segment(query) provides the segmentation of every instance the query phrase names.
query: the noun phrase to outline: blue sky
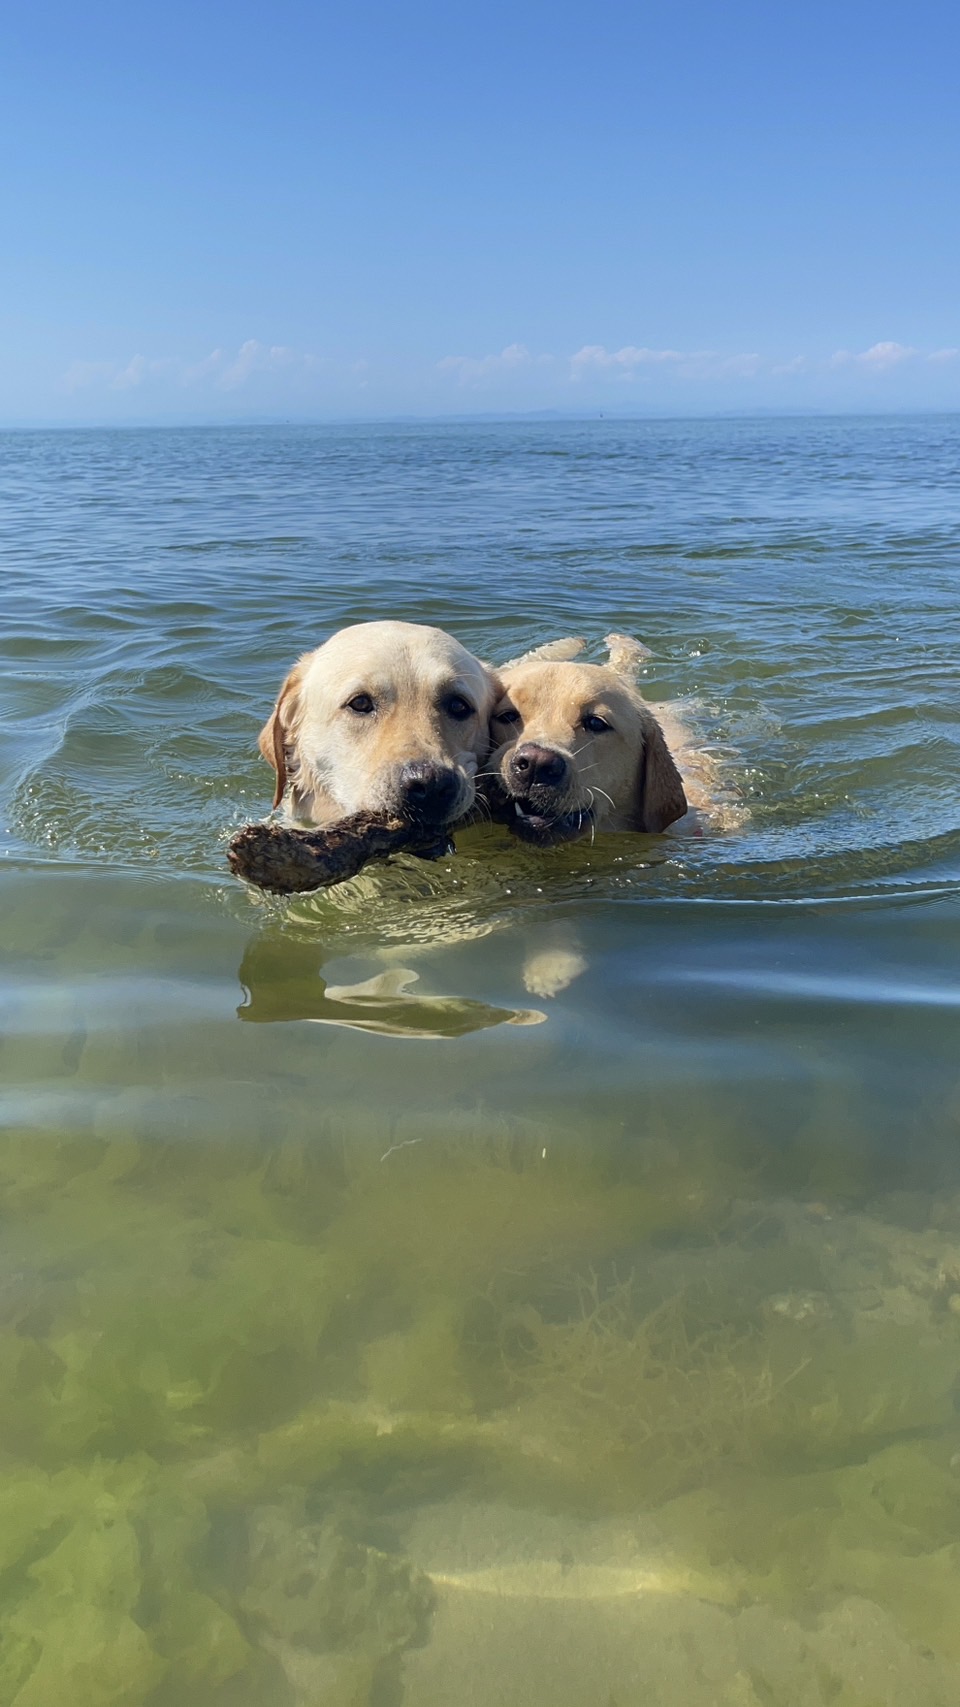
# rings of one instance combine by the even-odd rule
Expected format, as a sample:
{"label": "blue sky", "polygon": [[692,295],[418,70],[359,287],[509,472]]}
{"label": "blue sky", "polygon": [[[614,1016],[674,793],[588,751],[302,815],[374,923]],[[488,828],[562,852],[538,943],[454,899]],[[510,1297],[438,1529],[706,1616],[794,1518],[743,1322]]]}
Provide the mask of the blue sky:
{"label": "blue sky", "polygon": [[781,408],[960,408],[960,12],[955,4],[685,0],[515,0],[231,2],[20,3],[6,19],[0,121],[6,169],[1,182],[0,420],[6,423],[230,420],[540,410],[689,412]]}

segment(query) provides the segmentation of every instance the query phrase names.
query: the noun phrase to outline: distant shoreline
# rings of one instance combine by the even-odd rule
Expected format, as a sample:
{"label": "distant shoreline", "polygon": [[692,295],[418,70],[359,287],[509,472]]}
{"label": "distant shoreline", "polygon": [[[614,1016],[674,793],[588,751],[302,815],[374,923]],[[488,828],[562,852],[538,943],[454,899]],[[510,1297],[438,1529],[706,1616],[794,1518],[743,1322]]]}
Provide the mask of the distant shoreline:
{"label": "distant shoreline", "polygon": [[604,422],[618,425],[694,422],[732,422],[910,420],[953,419],[960,415],[960,407],[953,409],[767,409],[700,411],[638,411],[584,410],[497,411],[434,415],[405,413],[349,416],[254,417],[110,421],[21,420],[0,421],[0,433],[60,432],[206,431],[413,426],[520,424],[586,424]]}

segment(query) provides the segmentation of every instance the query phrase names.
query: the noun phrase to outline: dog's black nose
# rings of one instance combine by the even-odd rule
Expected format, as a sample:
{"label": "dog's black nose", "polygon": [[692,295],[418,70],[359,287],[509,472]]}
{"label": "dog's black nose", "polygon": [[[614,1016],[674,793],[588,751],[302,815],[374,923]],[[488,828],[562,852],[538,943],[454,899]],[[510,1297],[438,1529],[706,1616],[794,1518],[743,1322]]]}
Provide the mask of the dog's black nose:
{"label": "dog's black nose", "polygon": [[538,784],[555,787],[560,785],[565,779],[567,774],[567,760],[559,753],[531,742],[518,746],[510,761],[510,768],[515,779],[525,788]]}
{"label": "dog's black nose", "polygon": [[443,822],[453,810],[459,790],[459,779],[455,770],[427,761],[410,761],[401,768],[399,786],[403,810],[410,816],[430,822]]}

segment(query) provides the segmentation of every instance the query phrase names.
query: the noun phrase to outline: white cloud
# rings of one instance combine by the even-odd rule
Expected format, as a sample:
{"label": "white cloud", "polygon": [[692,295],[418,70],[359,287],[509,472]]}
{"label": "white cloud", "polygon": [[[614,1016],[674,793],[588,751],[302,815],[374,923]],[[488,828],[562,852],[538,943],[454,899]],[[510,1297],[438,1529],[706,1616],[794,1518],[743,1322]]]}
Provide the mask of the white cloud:
{"label": "white cloud", "polygon": [[316,358],[287,346],[277,345],[265,346],[256,340],[247,340],[240,348],[235,358],[229,361],[217,382],[225,389],[234,389],[242,385],[254,374],[296,371],[309,372],[316,366]]}
{"label": "white cloud", "polygon": [[[328,409],[332,406],[416,406],[417,395],[436,407],[436,383],[474,395],[521,407],[549,404],[570,406],[572,395],[586,403],[617,399],[628,406],[642,402],[703,404],[708,394],[721,405],[842,395],[863,401],[865,385],[877,397],[916,390],[925,375],[928,389],[941,392],[960,368],[960,347],[917,348],[890,339],[859,350],[796,355],[783,359],[747,351],[728,353],[716,350],[585,343],[568,355],[536,353],[519,341],[484,356],[450,355],[426,367],[401,369],[348,354],[329,359],[288,345],[251,338],[234,345],[217,345],[201,356],[135,354],[111,361],[75,360],[61,377],[62,392],[79,395],[77,406],[125,413],[196,414],[208,409],[226,415],[258,409]],[[397,393],[401,384],[409,388],[404,399]]]}
{"label": "white cloud", "polygon": [[223,349],[217,347],[207,356],[198,362],[191,364],[180,364],[180,382],[187,385],[200,383],[208,379],[214,379],[223,372],[224,367],[231,359]]}
{"label": "white cloud", "polygon": [[760,356],[756,352],[739,354],[718,360],[711,370],[710,377],[733,377],[752,378],[758,374],[762,365]]}
{"label": "white cloud", "polygon": [[586,344],[569,358],[570,376],[575,380],[606,375],[627,380],[668,372],[683,380],[708,381],[765,376],[779,377],[818,373],[832,368],[879,375],[920,362],[944,365],[960,360],[960,348],[950,347],[929,352],[891,340],[884,340],[860,351],[840,350],[828,358],[813,357],[800,353],[781,363],[765,359],[755,351],[725,355],[717,351],[689,351],[628,345],[612,351],[599,344]]}
{"label": "white cloud", "polygon": [[180,379],[182,384],[189,386],[209,381],[222,390],[235,390],[243,386],[255,375],[297,372],[306,373],[313,371],[320,365],[318,358],[284,345],[266,345],[255,339],[245,341],[235,353],[218,347],[198,363],[187,366],[181,365]]}
{"label": "white cloud", "polygon": [[831,365],[836,367],[849,366],[856,366],[866,371],[883,372],[917,356],[921,353],[912,347],[888,340],[879,342],[861,352],[837,351],[832,358]]}
{"label": "white cloud", "polygon": [[143,355],[137,354],[130,361],[127,366],[116,372],[110,382],[112,388],[120,390],[132,388],[141,384],[147,375],[149,365]]}
{"label": "white cloud", "polygon": [[571,370],[575,377],[589,371],[609,371],[632,372],[642,367],[680,364],[695,358],[684,353],[670,349],[658,350],[627,345],[616,351],[609,351],[602,345],[585,345],[570,358]]}
{"label": "white cloud", "polygon": [[180,388],[238,391],[259,377],[277,375],[311,375],[325,365],[319,357],[281,345],[267,345],[250,338],[233,351],[218,346],[199,362],[190,362],[178,357],[148,358],[139,353],[125,362],[73,362],[64,376],[63,383],[67,391],[90,389],[135,390],[163,381]]}
{"label": "white cloud", "polygon": [[461,383],[469,383],[489,377],[513,373],[533,366],[551,363],[554,359],[548,355],[534,357],[526,346],[520,343],[514,343],[504,348],[499,354],[491,354],[481,358],[462,356],[449,356],[442,359],[436,364],[439,371],[456,375]]}
{"label": "white cloud", "polygon": [[672,372],[682,379],[698,380],[720,378],[754,377],[761,369],[761,358],[755,353],[739,353],[727,356],[711,351],[682,351],[670,348],[657,349],[630,345],[610,352],[604,345],[584,345],[570,359],[571,379],[580,380],[589,375],[608,374],[627,381],[658,371]]}
{"label": "white cloud", "polygon": [[169,359],[149,360],[140,354],[136,354],[126,366],[115,373],[110,383],[112,389],[123,390],[136,388],[149,380],[170,372],[178,365]]}

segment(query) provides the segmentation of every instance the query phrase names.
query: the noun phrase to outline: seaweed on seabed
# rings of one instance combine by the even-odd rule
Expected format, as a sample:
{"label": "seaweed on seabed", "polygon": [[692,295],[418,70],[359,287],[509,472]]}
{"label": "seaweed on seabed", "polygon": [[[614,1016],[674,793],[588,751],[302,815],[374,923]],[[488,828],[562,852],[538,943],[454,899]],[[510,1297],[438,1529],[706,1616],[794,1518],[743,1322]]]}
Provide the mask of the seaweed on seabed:
{"label": "seaweed on seabed", "polygon": [[500,1349],[505,1377],[525,1426],[542,1429],[562,1452],[574,1454],[581,1471],[617,1497],[629,1490],[663,1498],[695,1483],[718,1461],[741,1461],[750,1451],[750,1420],[770,1406],[785,1383],[776,1381],[765,1358],[760,1336],[723,1325],[691,1333],[680,1293],[642,1312],[634,1276],[604,1285],[593,1270],[573,1279],[563,1314],[550,1315],[528,1303],[503,1317]]}

